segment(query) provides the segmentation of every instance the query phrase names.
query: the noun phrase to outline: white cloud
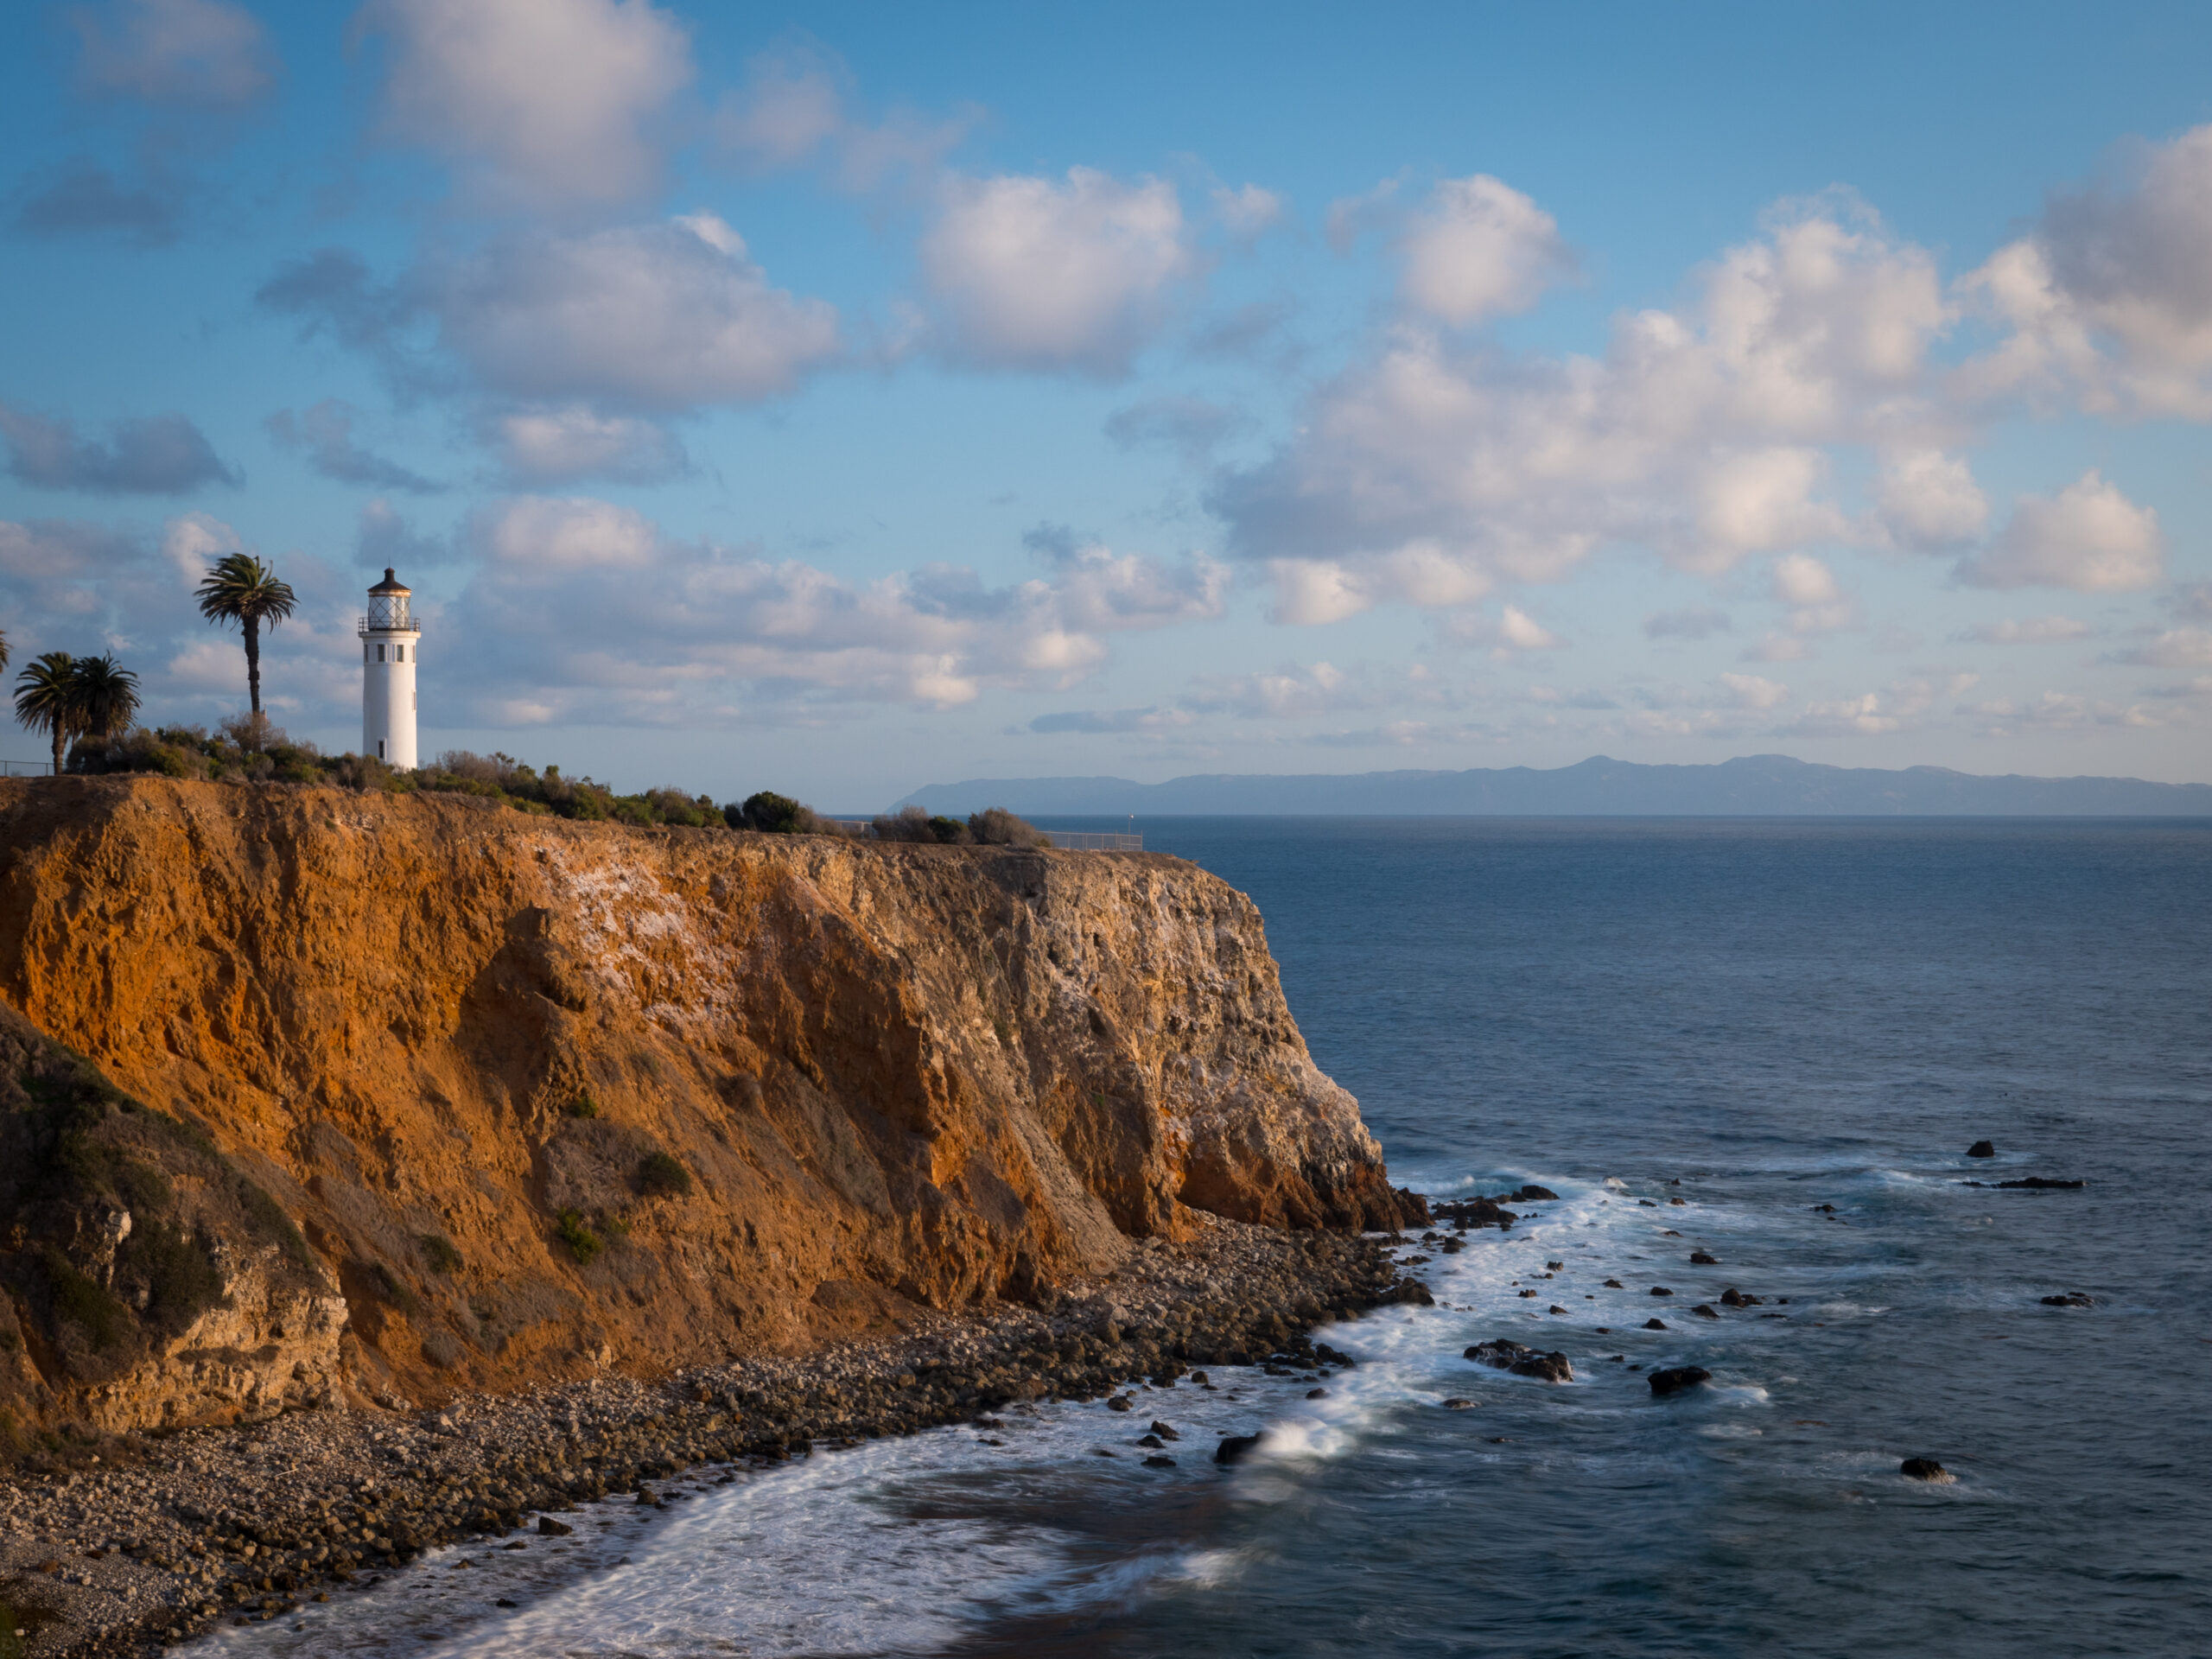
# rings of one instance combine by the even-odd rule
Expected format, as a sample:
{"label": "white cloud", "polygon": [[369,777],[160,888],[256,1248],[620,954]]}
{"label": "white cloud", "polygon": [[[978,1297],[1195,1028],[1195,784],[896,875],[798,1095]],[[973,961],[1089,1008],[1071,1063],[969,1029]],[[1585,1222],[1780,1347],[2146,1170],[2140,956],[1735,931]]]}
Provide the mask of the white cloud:
{"label": "white cloud", "polygon": [[1503,607],[1497,626],[1497,638],[1502,645],[1519,651],[1540,651],[1555,648],[1562,643],[1559,638],[1517,607],[1509,605]]}
{"label": "white cloud", "polygon": [[1573,270],[1573,258],[1553,219],[1529,197],[1491,175],[1477,175],[1438,182],[1423,208],[1413,217],[1401,238],[1401,297],[1417,312],[1460,326],[1529,309],[1554,280]]}
{"label": "white cloud", "polygon": [[929,289],[944,320],[946,346],[953,354],[985,367],[1080,371],[1108,376],[1122,373],[1165,317],[1179,287],[1196,274],[1197,265],[1175,188],[1162,180],[1125,184],[1092,168],[1074,168],[1063,182],[1035,176],[954,177],[944,183],[938,214],[923,238],[919,254]]}
{"label": "white cloud", "polygon": [[632,417],[603,415],[583,404],[573,404],[505,412],[487,422],[486,435],[498,451],[507,476],[519,483],[531,485],[594,478],[632,483],[658,482],[684,472],[688,463],[682,444],[660,424]]}
{"label": "white cloud", "polygon": [[79,5],[69,16],[84,44],[79,78],[88,92],[138,97],[148,101],[230,108],[253,102],[273,85],[277,68],[276,54],[263,25],[243,6],[223,0],[124,0],[100,10]]}
{"label": "white cloud", "polygon": [[853,77],[842,59],[817,47],[800,43],[758,56],[749,64],[746,83],[725,95],[716,107],[711,129],[724,153],[751,171],[766,173],[828,160],[835,181],[849,190],[869,190],[900,173],[926,175],[970,132],[982,113],[970,106],[942,119],[895,110],[873,124],[852,114]]}
{"label": "white cloud", "polygon": [[1268,562],[1282,614],[1318,620],[1394,598],[1425,604],[1464,604],[1464,598],[1417,597],[1402,574],[1417,570],[1429,595],[1449,591],[1435,572],[1449,564],[1465,583],[1554,580],[1606,542],[1642,543],[1687,570],[1717,575],[1748,556],[1866,535],[1827,491],[1827,446],[1857,442],[1893,452],[1921,448],[1939,416],[1929,397],[1927,347],[1950,319],[1932,261],[1923,250],[1891,239],[1871,219],[1816,212],[1777,222],[1762,238],[1732,250],[1703,273],[1694,302],[1678,312],[1647,311],[1618,317],[1605,357],[1513,357],[1404,323],[1389,331],[1378,353],[1325,384],[1310,401],[1298,433],[1261,465],[1222,474],[1211,498],[1238,556]]}
{"label": "white cloud", "polygon": [[2050,586],[2089,592],[2133,590],[2155,586],[2163,577],[2164,539],[2154,509],[2136,505],[2093,468],[2053,499],[2023,496],[2011,519],[1986,550],[1961,565],[1960,575],[1972,585],[1995,588]]}
{"label": "white cloud", "polygon": [[80,436],[72,423],[0,402],[0,439],[6,445],[8,473],[21,482],[39,487],[101,493],[182,493],[211,483],[241,486],[244,475],[221,460],[207,437],[181,412],[118,421],[105,442]]}
{"label": "white cloud", "polygon": [[1286,664],[1273,672],[1232,676],[1200,675],[1192,680],[1192,690],[1183,700],[1184,707],[1203,713],[1226,713],[1255,720],[1304,718],[1348,706],[1362,706],[1373,699],[1354,685],[1348,673],[1325,660],[1310,665]]}
{"label": "white cloud", "polygon": [[195,585],[206,575],[207,569],[222,557],[247,550],[238,531],[231,525],[204,512],[194,512],[170,518],[164,522],[160,545],[161,552],[186,585]]}
{"label": "white cloud", "polygon": [[636,723],[724,725],[756,701],[900,702],[946,708],[974,702],[988,688],[1064,689],[1090,676],[1109,658],[1106,636],[1217,614],[1226,573],[1198,561],[1170,565],[1096,546],[1060,550],[1047,578],[989,588],[970,569],[937,564],[860,583],[796,561],[772,562],[750,550],[669,537],[636,510],[588,497],[524,497],[496,504],[475,515],[468,536],[482,561],[453,625],[485,645],[455,674],[486,721],[588,719]]}
{"label": "white cloud", "polygon": [[1804,554],[1789,554],[1777,561],[1773,571],[1773,588],[1777,598],[1791,606],[1809,607],[1833,604],[1840,598],[1840,590],[1831,570],[1818,559]]}
{"label": "white cloud", "polygon": [[2033,619],[2003,619],[1994,622],[1974,625],[1959,637],[1966,641],[1986,644],[2043,644],[2064,642],[2086,637],[2092,631],[2087,622],[2056,614]]}
{"label": "white cloud", "polygon": [[392,37],[392,56],[385,92],[385,130],[391,137],[438,150],[460,165],[469,182],[498,196],[535,204],[608,204],[637,198],[655,185],[661,168],[655,126],[692,75],[688,37],[673,16],[643,0],[372,0],[363,22]]}
{"label": "white cloud", "polygon": [[1764,711],[1776,707],[1789,696],[1789,686],[1757,676],[1725,673],[1719,677],[1738,707],[1757,711]]}
{"label": "white cloud", "polygon": [[2127,664],[2181,669],[2212,667],[2212,629],[2188,626],[2164,631],[2144,645],[2116,655],[2108,660]]}
{"label": "white cloud", "polygon": [[1288,208],[1281,194],[1251,182],[1236,188],[1219,187],[1211,193],[1216,217],[1233,239],[1248,244],[1282,220]]}
{"label": "white cloud", "polygon": [[2117,181],[2052,196],[2030,235],[2005,246],[1962,283],[1962,290],[2009,329],[2005,340],[1962,371],[1961,389],[1974,395],[2070,391],[2092,410],[2212,419],[2212,126],[2204,124],[2161,145],[2141,146]]}
{"label": "white cloud", "polygon": [[706,404],[755,402],[791,391],[806,372],[834,359],[840,350],[837,314],[830,304],[772,287],[731,226],[703,212],[662,223],[568,236],[544,234],[503,240],[429,279],[442,340],[495,390],[532,399],[606,399],[645,409],[675,410]]}
{"label": "white cloud", "polygon": [[1936,449],[1916,448],[1893,454],[1884,463],[1878,487],[1877,517],[1892,542],[1914,551],[1936,551],[1955,548],[1976,540],[1986,529],[1990,508],[1966,461]]}

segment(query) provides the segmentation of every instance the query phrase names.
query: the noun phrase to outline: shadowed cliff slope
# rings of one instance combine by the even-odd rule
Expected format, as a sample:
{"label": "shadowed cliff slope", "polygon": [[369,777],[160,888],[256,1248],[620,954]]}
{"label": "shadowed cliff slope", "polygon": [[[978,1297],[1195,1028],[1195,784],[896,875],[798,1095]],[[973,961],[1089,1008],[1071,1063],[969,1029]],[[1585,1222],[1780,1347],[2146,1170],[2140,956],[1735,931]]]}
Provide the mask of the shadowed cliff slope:
{"label": "shadowed cliff slope", "polygon": [[[383,1398],[785,1348],[897,1320],[902,1306],[1039,1296],[1059,1274],[1109,1268],[1130,1236],[1177,1233],[1179,1205],[1274,1225],[1389,1226],[1403,1214],[1351,1097],[1316,1070],[1288,1014],[1253,905],[1205,871],[1168,857],[893,845],[547,821],[463,799],[116,779],[0,783],[0,995],[41,1032],[91,1058],[120,1090],[197,1134],[302,1228],[312,1259],[249,1275],[236,1263],[280,1246],[228,1234],[213,1211],[194,1223],[219,1264],[222,1300],[185,1325],[147,1336],[187,1385],[108,1389],[94,1414],[110,1427],[211,1415],[224,1394],[247,1410],[331,1386]],[[66,1364],[42,1382],[56,1400],[78,1387]],[[23,1302],[27,1325],[60,1317]],[[341,1316],[314,1315],[334,1290]]]}

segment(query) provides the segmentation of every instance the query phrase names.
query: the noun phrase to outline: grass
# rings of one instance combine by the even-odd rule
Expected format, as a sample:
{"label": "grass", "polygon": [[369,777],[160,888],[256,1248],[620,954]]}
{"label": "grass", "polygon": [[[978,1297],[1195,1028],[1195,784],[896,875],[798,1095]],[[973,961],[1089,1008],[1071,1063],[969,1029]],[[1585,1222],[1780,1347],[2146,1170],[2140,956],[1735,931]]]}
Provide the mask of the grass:
{"label": "grass", "polygon": [[438,1234],[423,1234],[417,1238],[429,1265],[435,1273],[448,1275],[460,1270],[464,1263],[460,1252],[448,1238]]}
{"label": "grass", "polygon": [[564,1109],[569,1116],[582,1119],[591,1119],[600,1116],[600,1109],[592,1095],[586,1093],[578,1095],[568,1103]]}
{"label": "grass", "polygon": [[646,1197],[682,1196],[689,1193],[693,1184],[690,1171],[677,1158],[664,1151],[656,1150],[646,1156],[640,1163],[636,1177],[639,1192]]}
{"label": "grass", "polygon": [[576,1210],[568,1209],[559,1212],[556,1223],[556,1232],[580,1266],[588,1266],[605,1250],[604,1243],[585,1225],[583,1218]]}

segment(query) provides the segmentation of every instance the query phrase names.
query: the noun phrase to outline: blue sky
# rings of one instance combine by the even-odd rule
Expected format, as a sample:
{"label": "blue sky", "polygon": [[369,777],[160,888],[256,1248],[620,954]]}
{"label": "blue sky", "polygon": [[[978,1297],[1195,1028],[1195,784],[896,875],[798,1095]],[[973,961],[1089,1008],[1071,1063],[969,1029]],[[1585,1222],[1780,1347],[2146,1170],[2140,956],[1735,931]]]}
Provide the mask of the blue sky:
{"label": "blue sky", "polygon": [[12,6],[0,20],[0,618],[16,652],[113,650],[141,674],[154,717],[213,723],[244,703],[242,653],[190,609],[196,570],[237,547],[271,559],[304,601],[270,643],[264,677],[277,718],[334,750],[359,743],[359,596],[392,563],[419,594],[424,747],[498,748],[632,786],[674,781],[724,797],[768,785],[854,810],[963,776],[1565,765],[1594,753],[1678,762],[1774,750],[1841,764],[2205,779],[2211,713],[2212,16],[2201,7],[968,7],[688,8],[627,0],[375,0],[357,9],[194,0]]}

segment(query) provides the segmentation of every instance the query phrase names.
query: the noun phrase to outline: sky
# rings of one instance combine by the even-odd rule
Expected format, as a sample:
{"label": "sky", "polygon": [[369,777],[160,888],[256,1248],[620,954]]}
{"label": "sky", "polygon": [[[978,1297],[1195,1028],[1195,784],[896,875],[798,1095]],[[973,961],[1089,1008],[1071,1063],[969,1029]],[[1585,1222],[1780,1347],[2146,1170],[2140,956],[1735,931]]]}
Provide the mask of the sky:
{"label": "sky", "polygon": [[[1843,765],[2212,780],[2212,10],[2199,5],[683,5],[636,0],[373,0],[359,6],[213,0],[22,0],[0,10],[0,621],[13,656],[111,652],[139,675],[149,721],[213,725],[245,706],[239,639],[200,621],[190,590],[212,560],[243,550],[269,560],[302,601],[264,646],[264,694],[278,722],[335,752],[359,747],[363,591],[391,565],[416,593],[423,750],[497,750],[632,789],[671,783],[724,799],[772,787],[833,810],[876,810],[925,783],[991,776],[1354,772],[1785,754]],[[0,758],[44,752],[20,729]]]}

